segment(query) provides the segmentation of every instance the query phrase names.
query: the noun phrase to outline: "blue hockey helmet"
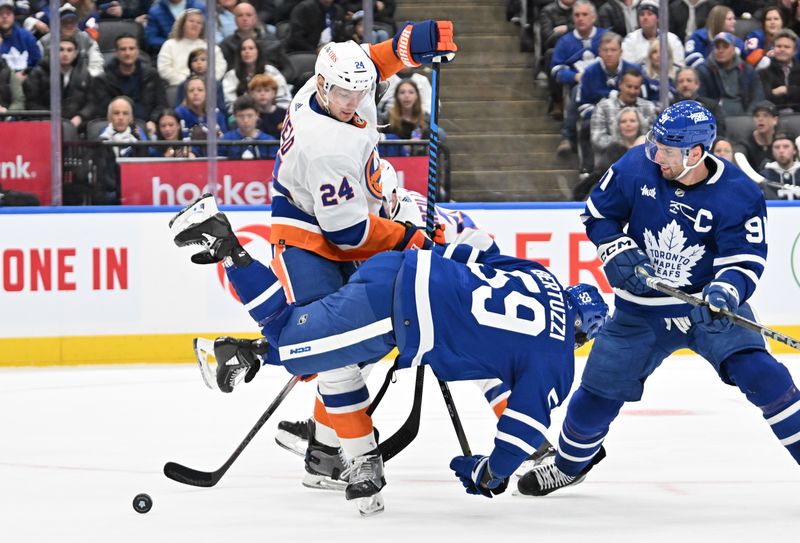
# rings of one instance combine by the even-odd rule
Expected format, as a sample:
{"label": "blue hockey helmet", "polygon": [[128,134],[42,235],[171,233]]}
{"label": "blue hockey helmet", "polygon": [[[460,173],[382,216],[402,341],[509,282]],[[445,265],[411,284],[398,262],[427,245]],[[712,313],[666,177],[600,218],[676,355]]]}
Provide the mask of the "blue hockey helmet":
{"label": "blue hockey helmet", "polygon": [[575,313],[575,349],[581,346],[586,342],[596,336],[608,318],[609,307],[605,302],[596,287],[583,283],[567,287],[565,291],[569,302]]}
{"label": "blue hockey helmet", "polygon": [[666,108],[657,118],[646,138],[645,151],[647,158],[657,163],[656,156],[659,143],[663,146],[678,148],[682,151],[685,172],[700,163],[702,159],[692,166],[687,166],[687,160],[691,149],[697,145],[701,145],[706,153],[710,151],[717,134],[717,123],[712,113],[698,102],[691,100],[684,100]]}

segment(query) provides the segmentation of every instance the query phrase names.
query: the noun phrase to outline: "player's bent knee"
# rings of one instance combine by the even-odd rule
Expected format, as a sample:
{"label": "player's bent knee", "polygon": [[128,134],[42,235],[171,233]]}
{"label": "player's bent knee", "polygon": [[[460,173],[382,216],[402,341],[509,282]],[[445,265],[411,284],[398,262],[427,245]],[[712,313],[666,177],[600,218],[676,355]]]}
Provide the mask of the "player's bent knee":
{"label": "player's bent knee", "polygon": [[587,437],[603,433],[618,414],[624,402],[620,400],[606,399],[581,387],[574,394],[570,402],[565,423],[569,425],[572,432]]}
{"label": "player's bent knee", "polygon": [[727,378],[741,390],[753,404],[762,408],[769,406],[795,387],[792,378],[786,367],[764,350],[748,350],[735,353],[723,362],[722,369],[723,378]]}

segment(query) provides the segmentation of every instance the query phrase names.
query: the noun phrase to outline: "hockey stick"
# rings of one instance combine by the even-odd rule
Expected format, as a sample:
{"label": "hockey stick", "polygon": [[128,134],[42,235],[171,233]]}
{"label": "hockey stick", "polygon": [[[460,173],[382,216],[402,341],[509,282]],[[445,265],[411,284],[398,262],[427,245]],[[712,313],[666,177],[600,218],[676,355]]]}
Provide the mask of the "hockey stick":
{"label": "hockey stick", "polygon": [[740,152],[736,152],[734,155],[735,162],[749,178],[758,184],[762,184],[776,189],[777,190],[785,190],[798,196],[800,196],[800,186],[784,184],[768,180],[758,173],[754,169],[744,154]]}
{"label": "hockey stick", "polygon": [[300,376],[293,376],[286,384],[235,450],[221,467],[211,472],[199,471],[174,462],[169,462],[165,464],[163,469],[165,476],[180,483],[201,487],[211,487],[216,485],[261,428],[271,416],[301,378]]}
{"label": "hockey stick", "polygon": [[[800,350],[800,340],[798,340],[780,333],[772,329],[725,309],[721,309],[718,313],[729,318],[735,324],[758,333],[764,337],[772,339],[796,349]],[[662,293],[668,295],[695,306],[709,306],[708,302],[697,297],[684,292],[667,284],[662,280],[652,276],[641,266],[637,266],[636,271],[637,275],[644,279],[649,287]]]}
{"label": "hockey stick", "polygon": [[[432,238],[435,226],[435,206],[438,188],[439,128],[438,124],[439,110],[438,100],[440,75],[440,62],[433,62],[429,145],[428,186],[426,214],[426,234]],[[425,367],[421,364],[417,369],[413,402],[411,411],[407,419],[395,433],[379,445],[384,461],[390,459],[410,444],[417,435],[419,430],[422,395],[424,386]],[[439,385],[460,445],[464,455],[471,455],[470,448],[467,439],[448,386],[444,381],[438,380]]]}

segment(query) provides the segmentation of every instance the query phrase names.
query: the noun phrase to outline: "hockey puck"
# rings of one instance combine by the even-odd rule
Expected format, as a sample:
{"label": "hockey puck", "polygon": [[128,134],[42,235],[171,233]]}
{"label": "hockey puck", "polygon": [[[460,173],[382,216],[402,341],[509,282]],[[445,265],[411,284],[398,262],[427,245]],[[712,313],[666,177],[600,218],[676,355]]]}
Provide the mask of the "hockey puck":
{"label": "hockey puck", "polygon": [[133,501],[133,508],[139,513],[143,514],[148,512],[151,510],[153,503],[151,497],[147,494],[141,493],[136,495]]}

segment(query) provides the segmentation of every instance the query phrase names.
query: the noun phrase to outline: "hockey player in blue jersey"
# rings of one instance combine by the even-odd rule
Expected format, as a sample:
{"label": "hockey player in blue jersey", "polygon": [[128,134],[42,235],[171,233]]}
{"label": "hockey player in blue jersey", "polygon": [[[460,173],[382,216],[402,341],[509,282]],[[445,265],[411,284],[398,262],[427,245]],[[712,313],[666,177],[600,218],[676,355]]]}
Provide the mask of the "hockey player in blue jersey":
{"label": "hockey player in blue jersey", "polygon": [[[640,400],[646,378],[671,354],[682,347],[694,350],[711,364],[725,383],[736,386],[760,409],[773,432],[796,461],[800,462],[800,395],[787,369],[767,352],[764,338],[757,333],[733,325],[728,318],[719,318],[717,311],[724,308],[753,320],[753,313],[747,301],[752,296],[766,263],[766,206],[760,188],[729,162],[714,157],[709,151],[717,131],[713,115],[698,102],[684,101],[670,106],[659,116],[644,145],[633,148],[608,170],[587,201],[583,217],[588,236],[596,244],[609,282],[615,291],[615,313],[594,342],[578,391],[571,397],[559,440],[555,464],[537,466],[517,482],[520,493],[540,496],[575,483],[594,461],[613,420],[625,402]],[[635,270],[640,265],[650,274],[670,280],[679,289],[702,296],[709,304],[695,308],[650,289]]]}
{"label": "hockey player in blue jersey", "polygon": [[[216,228],[194,228],[207,219],[208,209],[198,209],[195,220],[191,209],[180,213],[172,227],[177,245],[199,244],[205,248],[193,261],[224,261],[228,277],[254,320],[258,323],[267,342],[218,338],[216,379],[221,389],[230,393],[239,377],[251,380],[261,365],[256,353],[267,363],[281,365],[297,376],[343,368],[358,360],[366,364],[379,360],[395,347],[399,348],[398,369],[428,364],[439,379],[447,381],[498,378],[512,389],[499,422],[492,455],[456,456],[450,465],[469,492],[490,497],[505,490],[508,478],[543,442],[552,409],[562,403],[570,391],[574,375],[574,347],[593,337],[606,320],[608,308],[595,288],[584,284],[564,289],[547,269],[534,262],[481,251],[469,246],[453,244],[431,250],[380,253],[362,264],[343,287],[319,300],[300,306],[288,303],[273,270],[245,254],[221,212],[212,216]],[[359,486],[373,486],[379,490],[385,483],[382,463],[375,463],[360,480],[349,479],[346,498],[375,494],[357,491]],[[360,398],[339,398],[342,402],[370,404],[366,390]]]}

